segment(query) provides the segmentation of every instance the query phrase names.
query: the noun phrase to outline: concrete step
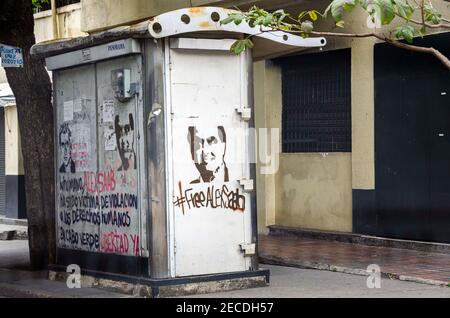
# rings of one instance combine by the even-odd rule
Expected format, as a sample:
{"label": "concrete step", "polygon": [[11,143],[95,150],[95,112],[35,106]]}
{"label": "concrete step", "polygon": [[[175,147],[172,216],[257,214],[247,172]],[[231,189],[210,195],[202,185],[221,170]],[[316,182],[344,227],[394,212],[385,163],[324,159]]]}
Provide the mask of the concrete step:
{"label": "concrete step", "polygon": [[450,244],[420,241],[397,239],[381,237],[351,233],[315,230],[274,225],[269,227],[269,236],[292,236],[302,238],[324,240],[373,246],[384,247],[407,249],[433,253],[439,253],[450,254]]}
{"label": "concrete step", "polygon": [[28,226],[10,225],[0,224],[0,240],[27,240],[28,238]]}
{"label": "concrete step", "polygon": [[9,225],[26,226],[28,226],[28,222],[27,219],[19,219],[7,218],[3,216],[0,216],[0,224]]}

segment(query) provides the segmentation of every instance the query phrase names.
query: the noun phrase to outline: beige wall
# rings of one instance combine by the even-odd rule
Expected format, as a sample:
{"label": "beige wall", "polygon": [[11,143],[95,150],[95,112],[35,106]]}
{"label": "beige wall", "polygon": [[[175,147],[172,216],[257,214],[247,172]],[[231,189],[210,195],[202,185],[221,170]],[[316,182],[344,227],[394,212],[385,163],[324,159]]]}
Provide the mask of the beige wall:
{"label": "beige wall", "polygon": [[[286,5],[286,0],[81,0],[82,6],[82,30],[90,33],[121,25],[125,25],[152,17],[165,12],[182,8],[200,6],[219,6],[228,7],[239,6],[244,9],[253,4],[257,4],[268,9]],[[305,3],[311,0],[304,0]]]}
{"label": "beige wall", "polygon": [[[78,37],[86,34],[81,31],[81,4],[79,3],[74,4],[58,8],[57,12],[58,20],[57,18],[59,37],[62,38]],[[52,19],[51,14],[51,10],[41,12],[34,14],[35,22],[35,30],[36,42],[41,42],[53,39]],[[99,16],[105,15],[105,13],[101,14],[99,12]]]}
{"label": "beige wall", "polygon": [[[255,63],[254,68],[255,115],[255,128],[281,128],[281,113],[279,110],[282,104],[281,87],[281,73],[278,68],[271,64],[269,60]],[[276,184],[275,174],[261,174],[261,165],[259,161],[257,164],[257,187],[258,231],[263,234],[267,234],[267,226],[276,224],[276,188],[279,184]]]}
{"label": "beige wall", "polygon": [[157,15],[163,12],[190,6],[191,5],[190,0],[151,1],[145,0],[82,0],[82,18],[81,22],[83,31],[92,32],[103,29],[133,22]]}
{"label": "beige wall", "polygon": [[276,200],[276,224],[285,226],[324,230],[351,232],[352,228],[352,210],[351,153],[331,153],[327,154],[313,153],[290,154],[281,154],[280,163],[280,169],[276,177],[277,191]]}
{"label": "beige wall", "polygon": [[[260,175],[260,164],[257,165],[257,183],[258,229],[261,234],[267,233],[267,225],[278,225],[326,230],[351,232],[352,228],[352,160],[351,153],[334,153],[330,154],[312,153],[290,153],[288,154],[281,154],[278,173],[270,175]],[[254,72],[255,96],[255,124],[257,128],[281,128],[281,113],[282,105],[281,82],[281,69],[269,61],[268,61],[255,63]]]}
{"label": "beige wall", "polygon": [[6,175],[23,175],[23,166],[21,150],[20,141],[20,137],[17,114],[17,108],[14,106],[4,107],[5,115],[5,145],[6,149],[5,164],[5,171]]}

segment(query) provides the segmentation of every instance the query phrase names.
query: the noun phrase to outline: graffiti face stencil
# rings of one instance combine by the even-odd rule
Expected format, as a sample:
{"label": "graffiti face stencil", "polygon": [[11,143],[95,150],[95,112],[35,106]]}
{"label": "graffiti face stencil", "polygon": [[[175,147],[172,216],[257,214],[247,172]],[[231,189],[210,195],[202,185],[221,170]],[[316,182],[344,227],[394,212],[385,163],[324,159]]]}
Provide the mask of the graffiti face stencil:
{"label": "graffiti face stencil", "polygon": [[76,171],[75,167],[75,163],[72,158],[72,154],[71,152],[72,148],[71,135],[71,131],[69,126],[66,122],[65,124],[61,125],[59,133],[59,145],[62,153],[61,156],[62,163],[59,169],[59,173],[64,173],[68,172],[75,173]]}
{"label": "graffiti face stencil", "polygon": [[117,146],[120,158],[122,163],[118,170],[119,171],[127,171],[132,164],[134,169],[136,169],[136,155],[134,149],[134,123],[132,114],[129,114],[129,123],[121,125],[119,115],[116,115],[115,120],[115,130]]}
{"label": "graffiti face stencil", "polygon": [[192,181],[191,184],[200,183],[208,183],[214,181],[225,182],[229,182],[228,169],[225,162],[226,144],[226,133],[223,126],[213,127],[205,127],[199,128],[190,126],[188,130],[188,138],[191,152],[191,156],[197,169],[200,174],[199,178]]}

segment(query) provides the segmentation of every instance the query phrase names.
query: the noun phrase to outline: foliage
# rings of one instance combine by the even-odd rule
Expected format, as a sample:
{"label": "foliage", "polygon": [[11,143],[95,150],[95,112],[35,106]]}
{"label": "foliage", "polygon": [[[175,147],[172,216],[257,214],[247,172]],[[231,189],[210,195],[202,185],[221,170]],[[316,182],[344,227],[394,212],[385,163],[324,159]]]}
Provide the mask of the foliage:
{"label": "foliage", "polygon": [[32,2],[34,12],[35,11],[40,11],[38,10],[42,9],[43,5],[48,4],[49,4],[50,0],[31,0]]}
{"label": "foliage", "polygon": [[[220,23],[224,24],[233,23],[238,25],[244,21],[260,28],[261,32],[268,32],[276,30],[280,30],[298,34],[304,37],[321,34],[336,36],[358,37],[373,36],[391,43],[404,39],[411,45],[415,36],[424,36],[430,28],[450,28],[450,20],[444,18],[442,14],[433,7],[430,0],[416,1],[412,5],[410,0],[333,0],[322,14],[316,10],[303,11],[295,17],[287,13],[282,9],[272,12],[254,6],[249,11],[232,13]],[[353,12],[357,8],[361,8],[367,13],[373,23],[378,23],[382,26],[390,25],[396,18],[400,24],[391,36],[382,36],[374,33],[362,34],[344,34],[337,32],[315,32],[315,23],[319,18],[323,19],[332,18],[338,28],[345,28],[344,16]],[[237,55],[252,46],[250,37],[237,42],[246,42],[235,44],[232,49]],[[414,20],[413,16],[420,16],[420,20]]]}

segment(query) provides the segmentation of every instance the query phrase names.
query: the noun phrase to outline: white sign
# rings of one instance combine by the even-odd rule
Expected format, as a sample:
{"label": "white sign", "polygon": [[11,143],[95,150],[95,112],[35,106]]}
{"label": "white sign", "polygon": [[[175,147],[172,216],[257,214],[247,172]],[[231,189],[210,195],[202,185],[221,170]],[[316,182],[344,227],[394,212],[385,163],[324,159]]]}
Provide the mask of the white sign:
{"label": "white sign", "polygon": [[105,147],[105,151],[111,151],[116,150],[116,138],[115,131],[113,127],[105,127],[104,132]]}
{"label": "white sign", "polygon": [[114,122],[114,100],[104,100],[103,105],[103,122]]}
{"label": "white sign", "polygon": [[0,44],[1,60],[1,66],[4,67],[23,67],[23,58],[22,49],[15,47]]}

